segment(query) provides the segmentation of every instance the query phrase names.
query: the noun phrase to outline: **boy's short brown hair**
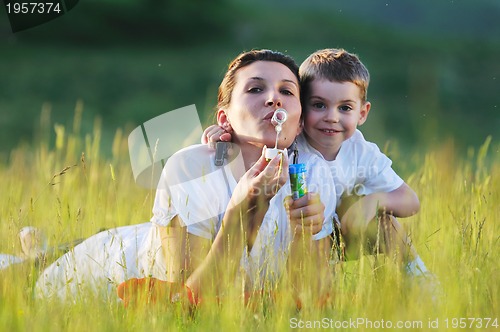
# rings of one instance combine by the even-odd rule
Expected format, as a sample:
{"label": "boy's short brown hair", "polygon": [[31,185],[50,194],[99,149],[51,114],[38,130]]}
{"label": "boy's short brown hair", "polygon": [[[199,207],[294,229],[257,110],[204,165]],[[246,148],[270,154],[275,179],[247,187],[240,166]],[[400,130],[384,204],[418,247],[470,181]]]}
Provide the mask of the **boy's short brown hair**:
{"label": "boy's short brown hair", "polygon": [[325,79],[330,81],[345,82],[351,82],[355,84],[360,88],[361,98],[364,103],[367,99],[367,93],[370,77],[368,70],[360,60],[358,56],[348,52],[343,49],[333,49],[327,49],[319,50],[310,55],[300,66],[299,71],[301,86],[301,93],[304,101],[309,95],[309,86],[312,81],[316,79]]}

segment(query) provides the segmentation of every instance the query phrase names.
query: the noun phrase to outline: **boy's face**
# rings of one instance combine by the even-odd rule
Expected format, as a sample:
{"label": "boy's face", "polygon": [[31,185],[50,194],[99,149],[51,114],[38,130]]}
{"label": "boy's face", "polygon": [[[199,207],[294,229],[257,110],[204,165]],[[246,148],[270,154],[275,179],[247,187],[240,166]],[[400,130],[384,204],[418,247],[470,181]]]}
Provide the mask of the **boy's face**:
{"label": "boy's face", "polygon": [[304,122],[304,130],[310,144],[324,156],[326,160],[335,160],[342,143],[353,135],[357,127],[365,122],[370,108],[370,103],[362,101],[360,95],[360,88],[353,83],[349,82],[340,82],[321,79],[310,82],[310,93],[305,102],[304,109],[305,113]]}

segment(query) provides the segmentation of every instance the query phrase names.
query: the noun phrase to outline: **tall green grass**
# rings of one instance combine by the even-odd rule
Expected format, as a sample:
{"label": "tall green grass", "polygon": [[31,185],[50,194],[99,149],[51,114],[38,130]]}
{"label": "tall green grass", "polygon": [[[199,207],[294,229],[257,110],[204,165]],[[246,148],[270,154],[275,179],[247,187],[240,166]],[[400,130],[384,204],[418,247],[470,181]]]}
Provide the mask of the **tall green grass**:
{"label": "tall green grass", "polygon": [[[469,149],[467,155],[460,155],[450,143],[430,149],[415,152],[412,159],[414,166],[406,180],[420,196],[422,209],[417,215],[402,221],[428,268],[438,276],[442,287],[442,297],[435,302],[427,291],[429,285],[406,278],[398,267],[385,257],[376,260],[366,256],[357,261],[337,266],[334,278],[330,285],[332,299],[320,309],[305,298],[303,310],[297,312],[284,284],[277,289],[278,299],[272,304],[263,301],[254,308],[246,308],[234,295],[220,305],[206,303],[192,316],[178,306],[161,304],[125,310],[120,303],[107,303],[91,299],[83,303],[64,304],[32,299],[32,293],[38,271],[36,266],[19,265],[0,272],[0,328],[4,331],[75,331],[238,330],[260,331],[285,330],[295,327],[335,327],[344,322],[344,330],[352,329],[351,321],[366,319],[364,323],[357,326],[357,330],[374,330],[378,326],[395,326],[400,321],[415,330],[428,331],[430,323],[438,323],[439,330],[445,330],[447,318],[449,328],[461,323],[454,318],[500,318],[498,277],[499,272],[500,169],[499,144],[488,137],[481,147]],[[84,133],[80,130],[81,105],[77,105],[73,127],[69,128],[52,123],[48,111],[42,112],[39,139],[31,146],[21,146],[11,152],[8,162],[0,165],[2,196],[0,203],[0,252],[14,254],[20,251],[17,233],[22,226],[32,225],[43,229],[52,245],[90,236],[100,229],[143,222],[149,219],[154,192],[140,188],[134,183],[129,164],[126,135],[120,130],[116,132],[111,157],[105,159],[100,152],[101,123],[97,118],[92,132]],[[487,328],[476,328],[478,321],[466,320],[467,330],[498,330],[491,326]]]}

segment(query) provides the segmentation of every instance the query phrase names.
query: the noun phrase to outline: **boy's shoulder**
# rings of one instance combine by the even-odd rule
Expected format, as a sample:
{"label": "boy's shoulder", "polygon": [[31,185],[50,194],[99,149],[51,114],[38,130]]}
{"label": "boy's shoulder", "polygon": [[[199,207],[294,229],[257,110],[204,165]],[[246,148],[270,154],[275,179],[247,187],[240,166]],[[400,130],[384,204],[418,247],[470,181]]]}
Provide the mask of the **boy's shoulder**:
{"label": "boy's shoulder", "polygon": [[346,144],[362,144],[369,143],[373,144],[365,139],[363,134],[362,133],[359,129],[356,129],[354,134],[348,139],[342,143],[343,145]]}
{"label": "boy's shoulder", "polygon": [[378,145],[372,142],[366,140],[363,135],[362,132],[357,129],[356,129],[355,133],[348,139],[342,143],[342,145],[341,151],[343,150],[342,149],[347,150],[366,151],[380,152]]}

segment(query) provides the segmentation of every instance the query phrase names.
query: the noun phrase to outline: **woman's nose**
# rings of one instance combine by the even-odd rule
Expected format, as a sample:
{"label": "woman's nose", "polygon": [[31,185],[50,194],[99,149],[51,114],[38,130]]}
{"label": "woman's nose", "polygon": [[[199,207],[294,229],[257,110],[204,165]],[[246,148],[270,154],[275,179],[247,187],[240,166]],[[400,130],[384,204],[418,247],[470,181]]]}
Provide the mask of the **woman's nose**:
{"label": "woman's nose", "polygon": [[284,105],[281,102],[281,100],[277,98],[271,98],[267,100],[266,103],[267,106],[274,106],[281,107]]}
{"label": "woman's nose", "polygon": [[280,99],[278,94],[274,93],[269,96],[267,102],[266,100],[266,105],[269,106],[273,106],[282,107],[282,103],[281,99]]}

